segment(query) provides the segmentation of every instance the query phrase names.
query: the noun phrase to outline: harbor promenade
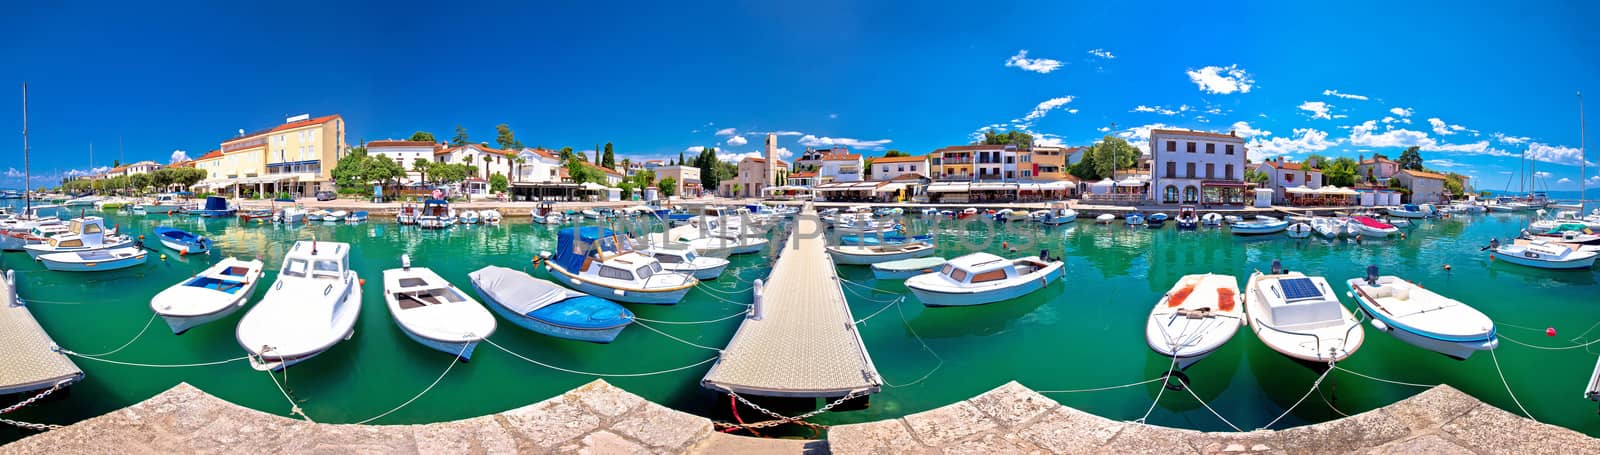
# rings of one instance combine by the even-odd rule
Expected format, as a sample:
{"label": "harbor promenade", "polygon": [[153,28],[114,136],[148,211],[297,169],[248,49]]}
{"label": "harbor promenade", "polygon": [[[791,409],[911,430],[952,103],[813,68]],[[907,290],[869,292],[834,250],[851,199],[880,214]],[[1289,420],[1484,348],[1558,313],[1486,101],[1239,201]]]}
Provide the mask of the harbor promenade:
{"label": "harbor promenade", "polygon": [[37,391],[51,388],[59,384],[75,382],[83,378],[83,373],[69,358],[55,350],[56,345],[34,318],[26,306],[22,305],[16,293],[14,271],[7,271],[0,281],[0,395]]}

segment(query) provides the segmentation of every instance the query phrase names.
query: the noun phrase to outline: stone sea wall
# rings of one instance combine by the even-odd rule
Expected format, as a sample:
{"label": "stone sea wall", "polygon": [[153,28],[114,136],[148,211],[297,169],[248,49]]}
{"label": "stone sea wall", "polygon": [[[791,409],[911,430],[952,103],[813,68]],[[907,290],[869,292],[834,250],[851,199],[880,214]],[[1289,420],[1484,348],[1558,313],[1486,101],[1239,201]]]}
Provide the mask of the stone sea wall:
{"label": "stone sea wall", "polygon": [[715,431],[709,419],[665,408],[598,380],[546,401],[492,415],[456,421],[417,425],[368,425],[316,424],[242,408],[184,383],[133,406],[0,447],[0,454],[155,453],[335,453],[429,454],[568,453],[607,454],[636,453],[830,453],[855,454],[978,453],[1367,453],[1600,454],[1600,441],[1561,427],[1537,423],[1495,408],[1448,386],[1440,386],[1385,407],[1339,420],[1283,430],[1239,433],[1208,433],[1109,420],[1067,407],[1014,382],[961,402],[897,419],[832,427],[826,441],[781,440],[733,436]]}

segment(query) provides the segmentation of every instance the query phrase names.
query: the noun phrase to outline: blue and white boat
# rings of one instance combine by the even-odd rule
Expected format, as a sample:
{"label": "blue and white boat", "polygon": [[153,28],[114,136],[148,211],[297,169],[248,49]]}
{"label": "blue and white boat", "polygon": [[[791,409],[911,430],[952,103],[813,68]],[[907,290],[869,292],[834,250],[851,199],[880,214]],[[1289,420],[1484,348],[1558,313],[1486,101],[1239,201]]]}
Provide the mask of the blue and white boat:
{"label": "blue and white boat", "polygon": [[92,216],[72,219],[68,225],[68,231],[50,238],[44,243],[24,245],[23,249],[32,257],[37,259],[42,255],[54,253],[90,251],[125,247],[133,245],[133,240],[127,236],[116,234],[114,229],[106,229],[103,218]]}
{"label": "blue and white boat", "polygon": [[1351,296],[1365,313],[1372,317],[1371,324],[1378,330],[1389,333],[1410,344],[1463,361],[1477,351],[1495,349],[1498,345],[1496,327],[1491,319],[1476,309],[1395,276],[1379,276],[1376,266],[1368,266],[1366,277],[1347,280]]}
{"label": "blue and white boat", "polygon": [[203,208],[189,211],[190,213],[204,217],[225,217],[234,216],[236,212],[236,208],[229,206],[225,198],[218,196],[208,196],[204,203]]}
{"label": "blue and white boat", "polygon": [[1145,224],[1145,219],[1142,213],[1135,211],[1136,212],[1131,212],[1125,215],[1125,223],[1129,226],[1137,226]]}
{"label": "blue and white boat", "polygon": [[549,281],[538,279],[517,270],[495,266],[488,266],[469,274],[473,287],[488,303],[491,310],[515,324],[538,333],[560,338],[599,343],[611,343],[635,318],[633,313],[615,302],[569,290]]}
{"label": "blue and white boat", "polygon": [[151,300],[151,310],[164,319],[174,334],[181,334],[194,327],[227,317],[246,305],[262,275],[264,266],[261,260],[244,261],[229,257],[154,296]]}
{"label": "blue and white boat", "polygon": [[[654,257],[634,250],[631,240],[611,230],[593,226],[576,228],[563,228],[558,234],[557,250],[551,260],[542,260],[548,271],[561,283],[594,296],[626,303],[665,304],[677,304],[698,282],[691,274],[665,271]],[[549,258],[550,253],[541,253],[541,259]]]}
{"label": "blue and white boat", "polygon": [[210,250],[212,243],[209,239],[180,229],[164,226],[159,226],[153,231],[163,245],[184,255],[202,253]]}
{"label": "blue and white boat", "polygon": [[865,236],[851,235],[843,235],[839,237],[839,244],[844,245],[863,245],[867,246],[900,244],[909,243],[933,243],[933,236],[926,234],[911,236],[907,236],[901,232],[892,232],[876,235],[870,234]]}
{"label": "blue and white boat", "polygon": [[1271,234],[1281,232],[1287,229],[1289,222],[1264,216],[1258,216],[1256,219],[1248,221],[1242,221],[1235,223],[1231,226],[1231,233],[1235,235],[1258,235]]}
{"label": "blue and white boat", "polygon": [[1389,216],[1404,218],[1425,218],[1430,215],[1416,204],[1406,204],[1398,207],[1391,207],[1385,210]]}
{"label": "blue and white boat", "polygon": [[37,258],[47,269],[55,271],[75,271],[88,272],[114,270],[131,267],[144,264],[148,252],[142,248],[129,246],[116,248],[43,254]]}
{"label": "blue and white boat", "polygon": [[1146,218],[1147,226],[1152,229],[1161,228],[1170,217],[1165,213],[1155,213]]}
{"label": "blue and white boat", "polygon": [[401,256],[402,268],[384,270],[384,295],[387,306],[395,323],[407,337],[427,347],[456,356],[463,362],[469,361],[476,346],[494,332],[497,325],[493,315],[480,304],[431,270],[423,267],[411,267],[409,256]]}
{"label": "blue and white boat", "polygon": [[875,278],[880,280],[893,279],[905,279],[922,274],[938,272],[948,261],[941,257],[924,257],[877,263],[870,265]]}
{"label": "blue and white boat", "polygon": [[478,224],[480,220],[480,216],[478,212],[473,210],[465,210],[460,213],[459,219],[462,224]]}
{"label": "blue and white boat", "polygon": [[368,220],[369,213],[366,211],[354,211],[344,217],[344,221],[351,223],[357,223],[364,222]]}
{"label": "blue and white boat", "polygon": [[930,307],[979,305],[1013,299],[1042,289],[1066,274],[1062,261],[1048,259],[1042,256],[1007,259],[992,254],[979,252],[966,255],[951,260],[937,271],[914,276],[906,280],[905,285],[924,305]]}
{"label": "blue and white boat", "polygon": [[1192,230],[1197,229],[1201,221],[1194,206],[1188,205],[1180,206],[1179,214],[1175,220],[1177,225],[1177,229],[1182,230]]}
{"label": "blue and white boat", "polygon": [[1074,210],[1068,207],[1063,203],[1053,203],[1051,208],[1045,211],[1039,219],[1039,222],[1044,225],[1062,225],[1072,223],[1076,220],[1078,213]]}

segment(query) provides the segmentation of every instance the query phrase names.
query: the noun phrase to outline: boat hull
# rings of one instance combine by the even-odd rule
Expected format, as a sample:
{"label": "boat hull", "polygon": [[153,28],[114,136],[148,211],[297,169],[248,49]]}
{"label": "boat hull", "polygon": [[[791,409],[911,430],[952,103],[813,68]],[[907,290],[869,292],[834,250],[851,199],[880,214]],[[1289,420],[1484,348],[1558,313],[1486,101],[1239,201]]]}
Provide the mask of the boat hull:
{"label": "boat hull", "polygon": [[1536,259],[1532,259],[1512,254],[1491,253],[1491,259],[1523,266],[1535,268],[1555,270],[1575,270],[1591,268],[1595,264],[1596,256],[1592,255],[1584,259],[1565,261],[1548,261]]}
{"label": "boat hull", "polygon": [[908,288],[925,306],[935,307],[971,306],[999,302],[1020,297],[1045,288],[1061,277],[1064,273],[1064,268],[1060,262],[1052,263],[1052,269],[1035,273],[1044,277],[1029,279],[1008,287],[991,289],[978,292],[946,292],[924,289],[908,286]]}
{"label": "boat hull", "polygon": [[675,289],[660,291],[632,290],[618,289],[601,285],[592,281],[576,277],[554,265],[553,262],[547,262],[547,271],[562,284],[593,296],[618,302],[629,303],[663,305],[676,305],[688,293],[692,286],[685,286]]}
{"label": "boat hull", "polygon": [[520,327],[548,336],[559,338],[605,344],[610,344],[628,324],[598,329],[581,329],[554,324],[534,318],[512,312],[497,302],[474,283],[474,289],[492,311],[507,320]]}
{"label": "boat hull", "polygon": [[876,254],[861,254],[849,253],[830,248],[828,252],[836,265],[869,265],[884,262],[932,256],[936,249],[931,246],[892,253]]}
{"label": "boat hull", "polygon": [[457,356],[460,361],[470,361],[474,351],[480,341],[476,340],[460,342],[448,342],[429,338],[413,332],[396,320],[396,324],[407,337],[426,347],[453,355]]}
{"label": "boat hull", "polygon": [[56,271],[81,272],[91,272],[115,270],[133,267],[144,264],[149,254],[145,253],[129,257],[106,261],[92,262],[58,262],[44,258],[39,261],[49,270]]}
{"label": "boat hull", "polygon": [[184,254],[193,254],[206,252],[209,248],[204,243],[194,242],[196,243],[183,242],[171,239],[161,238],[161,243],[166,247]]}
{"label": "boat hull", "polygon": [[175,335],[180,335],[193,328],[228,317],[244,307],[247,302],[250,291],[246,289],[239,298],[218,312],[206,315],[190,316],[161,315],[163,319]]}
{"label": "boat hull", "polygon": [[695,278],[702,281],[716,279],[721,275],[728,265],[728,263],[712,267],[695,267],[690,264],[681,264],[662,264],[663,270],[681,273],[689,273]]}

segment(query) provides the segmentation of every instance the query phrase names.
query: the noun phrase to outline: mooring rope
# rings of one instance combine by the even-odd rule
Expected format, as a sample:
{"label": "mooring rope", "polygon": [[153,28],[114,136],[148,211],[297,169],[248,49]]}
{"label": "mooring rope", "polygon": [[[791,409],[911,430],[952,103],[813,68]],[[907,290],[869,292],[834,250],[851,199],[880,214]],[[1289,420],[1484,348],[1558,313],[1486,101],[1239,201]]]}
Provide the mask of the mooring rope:
{"label": "mooring rope", "polygon": [[596,373],[564,368],[548,364],[526,357],[497,344],[490,339],[483,340],[496,348],[523,360],[547,368],[568,373],[582,375],[600,377],[643,377],[671,373],[697,367],[719,359],[720,355],[709,358],[692,364],[665,370],[643,373]]}
{"label": "mooring rope", "polygon": [[1372,380],[1393,384],[1400,385],[1422,388],[1432,388],[1437,386],[1437,384],[1433,385],[1405,382],[1380,378],[1364,374],[1347,369],[1338,366],[1334,366],[1334,369]]}
{"label": "mooring rope", "polygon": [[1185,386],[1181,388],[1188,392],[1193,397],[1217,418],[1237,432],[1243,432],[1242,429],[1224,417],[1214,409],[1204,400],[1199,397],[1192,389],[1192,387]]}
{"label": "mooring rope", "polygon": [[902,384],[893,384],[885,380],[884,383],[892,388],[899,388],[912,386],[922,382],[940,369],[945,364],[945,360],[925,342],[925,341],[914,329],[905,315],[903,309],[903,305],[890,305],[895,308],[899,314],[903,324],[907,331],[911,333],[921,346],[925,350],[937,360],[936,365],[926,373],[917,379],[908,383]]}
{"label": "mooring rope", "polygon": [[463,347],[454,358],[450,359],[446,369],[427,387],[415,395],[398,406],[378,415],[355,423],[355,424],[360,425],[366,424],[391,414],[407,406],[427,393],[436,387],[459,361],[461,357],[472,344],[470,343],[463,343]]}
{"label": "mooring rope", "polygon": [[1540,346],[1522,342],[1506,336],[1503,334],[1498,334],[1499,337],[1508,341],[1531,348],[1543,350],[1549,350],[1554,351],[1576,349],[1581,348],[1585,348],[1596,343],[1600,343],[1600,339],[1581,344],[1559,347]]}
{"label": "mooring rope", "polygon": [[1491,355],[1498,374],[1509,395],[1521,411],[1531,420],[1538,422],[1526,409],[1514,393],[1504,375],[1496,354],[1497,349],[1490,349]]}
{"label": "mooring rope", "polygon": [[82,354],[70,350],[62,349],[58,352],[76,357],[108,363],[127,366],[158,368],[181,368],[210,366],[234,362],[242,360],[247,360],[250,356],[244,356],[225,360],[210,362],[187,364],[151,364],[121,361],[94,357]]}
{"label": "mooring rope", "polygon": [[[291,406],[290,415],[299,415],[308,422],[315,424],[316,422],[307,415],[294,399],[290,395],[283,384],[279,382],[276,377],[270,369],[265,371],[281,394]],[[287,383],[287,377],[288,365],[283,368],[285,376],[284,382]]]}
{"label": "mooring rope", "polygon": [[[1162,388],[1158,389],[1158,393],[1143,416],[1133,421],[1140,424],[1145,424],[1148,418],[1153,412],[1158,405],[1161,398],[1167,388],[1164,383]],[[1177,350],[1174,348],[1168,370],[1164,374],[1163,379],[1170,379],[1178,361]]]}
{"label": "mooring rope", "polygon": [[902,296],[892,300],[868,316],[857,320],[852,323],[859,325],[868,320],[884,312],[892,306],[898,306],[906,299]]}
{"label": "mooring rope", "polygon": [[1298,400],[1281,414],[1265,425],[1260,427],[1256,430],[1266,430],[1288,415],[1308,398],[1312,393],[1317,391],[1320,385],[1334,369],[1334,362],[1329,362],[1330,367],[1321,374],[1313,383],[1311,388]]}
{"label": "mooring rope", "polygon": [[1094,392],[1133,387],[1147,384],[1167,379],[1167,375],[1133,383],[1112,386],[1082,389],[1041,390],[1035,392],[1042,393],[1073,393]]}
{"label": "mooring rope", "polygon": [[742,311],[719,318],[710,320],[692,321],[671,321],[657,320],[635,317],[636,321],[648,322],[657,324],[678,325],[694,325],[715,323],[747,315],[753,310],[747,309]]}
{"label": "mooring rope", "polygon": [[709,350],[720,353],[724,350],[719,348],[710,347],[691,342],[664,332],[636,319],[634,324],[645,328],[649,330],[662,335],[679,342],[690,346],[702,349]]}
{"label": "mooring rope", "polygon": [[152,314],[151,318],[147,322],[141,330],[131,339],[117,348],[107,352],[98,354],[86,354],[87,357],[101,357],[117,353],[128,347],[145,334],[157,316],[156,314]]}

